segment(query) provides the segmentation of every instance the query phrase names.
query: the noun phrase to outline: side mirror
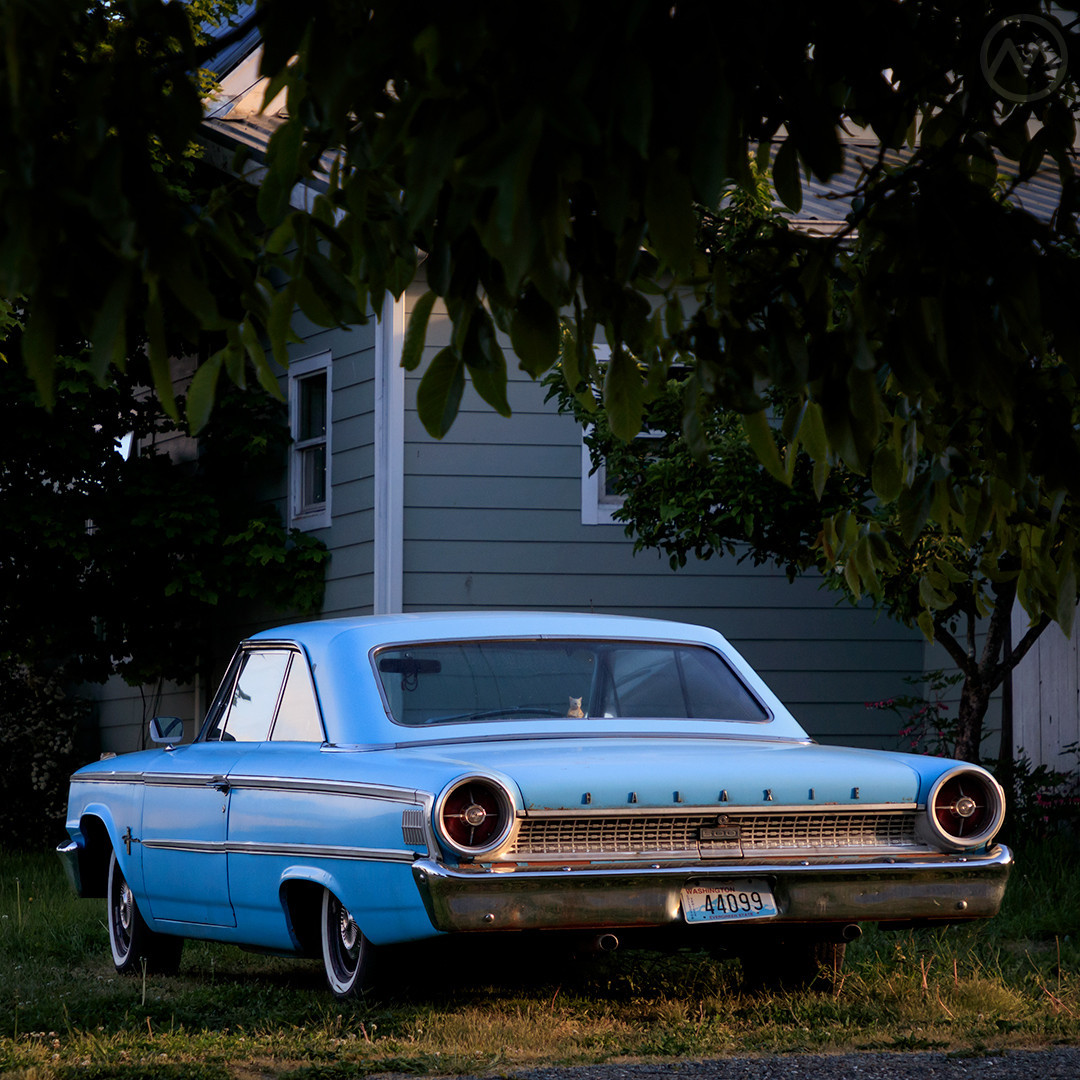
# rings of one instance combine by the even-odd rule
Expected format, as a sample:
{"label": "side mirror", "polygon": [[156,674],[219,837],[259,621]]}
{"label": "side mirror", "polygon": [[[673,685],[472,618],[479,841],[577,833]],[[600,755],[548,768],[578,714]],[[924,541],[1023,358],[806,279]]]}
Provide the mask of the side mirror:
{"label": "side mirror", "polygon": [[184,733],[183,720],[178,717],[167,717],[155,717],[151,719],[149,729],[149,737],[154,744],[173,745],[182,742]]}

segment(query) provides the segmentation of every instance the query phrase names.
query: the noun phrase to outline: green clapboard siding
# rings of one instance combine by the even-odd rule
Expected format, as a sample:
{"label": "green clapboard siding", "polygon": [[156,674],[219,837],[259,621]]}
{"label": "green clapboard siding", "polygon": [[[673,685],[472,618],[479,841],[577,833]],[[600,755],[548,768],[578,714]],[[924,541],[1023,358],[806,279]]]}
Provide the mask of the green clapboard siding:
{"label": "green clapboard siding", "polygon": [[[431,440],[415,416],[415,398],[422,367],[407,377],[405,439],[405,610],[505,609],[588,610],[679,619],[715,626],[728,636],[818,738],[861,745],[896,745],[893,715],[867,709],[864,703],[905,692],[904,676],[922,671],[923,645],[919,634],[847,602],[809,577],[791,584],[777,567],[755,567],[726,557],[672,571],[665,557],[650,551],[635,556],[621,526],[581,524],[581,434],[576,425],[544,402],[545,390],[513,369],[508,396],[515,415],[509,420],[492,413],[468,388],[455,424],[444,440]],[[449,341],[444,322],[435,312],[428,340],[427,357]]]}

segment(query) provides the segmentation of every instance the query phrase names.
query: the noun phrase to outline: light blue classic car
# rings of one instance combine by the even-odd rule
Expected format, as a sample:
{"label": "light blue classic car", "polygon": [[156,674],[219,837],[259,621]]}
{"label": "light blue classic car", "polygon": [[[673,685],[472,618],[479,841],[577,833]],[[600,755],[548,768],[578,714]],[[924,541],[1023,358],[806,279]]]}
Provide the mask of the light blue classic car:
{"label": "light blue classic car", "polygon": [[749,983],[802,985],[835,971],[862,921],[897,927],[983,918],[998,912],[1011,863],[1010,851],[993,843],[1005,812],[1003,791],[987,770],[953,760],[816,745],[740,656],[714,631],[678,623],[597,615],[538,613],[438,613],[321,621],[263,632],[241,644],[193,744],[172,742],[179,721],[157,718],[150,725],[156,748],[92,763],[72,776],[67,827],[72,840],[58,850],[79,895],[106,897],[113,961],[121,973],[176,970],[185,938],[210,939],[285,954],[322,957],[331,992],[344,999],[366,986],[380,947],[449,933],[504,934],[555,930],[611,949],[621,940],[662,946],[691,943],[740,955]]}

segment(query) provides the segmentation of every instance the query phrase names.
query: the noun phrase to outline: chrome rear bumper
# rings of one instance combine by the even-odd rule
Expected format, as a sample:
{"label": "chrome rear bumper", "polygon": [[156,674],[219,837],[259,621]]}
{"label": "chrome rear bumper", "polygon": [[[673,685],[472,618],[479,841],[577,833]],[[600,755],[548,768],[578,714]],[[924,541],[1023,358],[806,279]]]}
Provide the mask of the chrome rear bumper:
{"label": "chrome rear bumper", "polygon": [[744,921],[773,924],[778,922],[953,921],[990,917],[999,911],[1012,862],[1010,850],[997,845],[985,854],[926,856],[911,858],[798,862],[743,862],[727,864],[521,869],[499,872],[481,868],[451,868],[426,857],[413,863],[413,874],[433,926],[441,931],[481,931],[662,926],[682,922],[681,891],[685,886],[746,879],[768,882],[777,900],[778,916]]}

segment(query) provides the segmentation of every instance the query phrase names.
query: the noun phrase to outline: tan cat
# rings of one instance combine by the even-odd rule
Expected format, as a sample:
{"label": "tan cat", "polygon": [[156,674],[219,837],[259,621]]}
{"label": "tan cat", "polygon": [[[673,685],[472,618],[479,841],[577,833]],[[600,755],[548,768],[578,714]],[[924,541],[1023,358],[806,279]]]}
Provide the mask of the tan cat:
{"label": "tan cat", "polygon": [[583,718],[585,714],[582,709],[582,697],[577,697],[569,696],[569,702],[570,706],[566,717]]}

